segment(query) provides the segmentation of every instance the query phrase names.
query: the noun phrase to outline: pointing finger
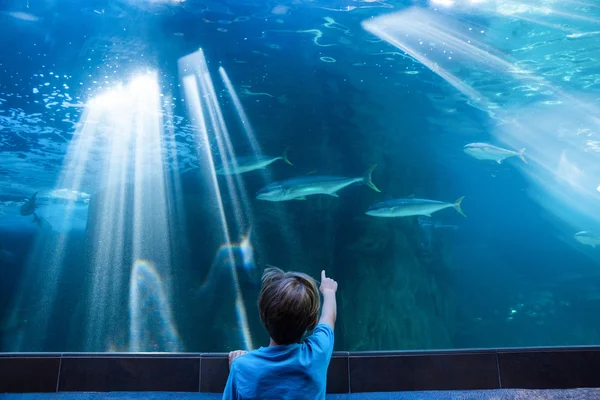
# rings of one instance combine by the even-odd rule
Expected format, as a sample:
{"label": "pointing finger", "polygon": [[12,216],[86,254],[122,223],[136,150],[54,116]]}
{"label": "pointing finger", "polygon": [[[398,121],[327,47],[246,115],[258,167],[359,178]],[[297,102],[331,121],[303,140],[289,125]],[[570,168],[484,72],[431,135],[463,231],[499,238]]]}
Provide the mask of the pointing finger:
{"label": "pointing finger", "polygon": [[322,270],[321,275],[321,280],[322,282],[325,278],[326,280],[326,277],[325,270]]}

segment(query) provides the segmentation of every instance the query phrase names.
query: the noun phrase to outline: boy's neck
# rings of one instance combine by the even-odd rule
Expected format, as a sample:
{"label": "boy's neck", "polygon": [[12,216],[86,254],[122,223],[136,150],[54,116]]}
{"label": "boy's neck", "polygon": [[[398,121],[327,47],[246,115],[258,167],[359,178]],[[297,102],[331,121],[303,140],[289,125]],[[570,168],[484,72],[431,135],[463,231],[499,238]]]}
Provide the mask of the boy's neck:
{"label": "boy's neck", "polygon": [[269,347],[278,346],[278,345],[271,337],[270,340]]}

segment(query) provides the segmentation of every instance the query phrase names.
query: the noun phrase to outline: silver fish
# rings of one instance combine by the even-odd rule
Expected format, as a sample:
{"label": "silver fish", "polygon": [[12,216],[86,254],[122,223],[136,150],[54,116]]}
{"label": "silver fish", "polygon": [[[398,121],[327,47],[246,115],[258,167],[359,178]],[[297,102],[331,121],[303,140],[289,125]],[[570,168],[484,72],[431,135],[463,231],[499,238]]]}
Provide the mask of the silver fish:
{"label": "silver fish", "polygon": [[287,156],[288,149],[286,149],[282,156],[275,157],[265,156],[248,156],[240,157],[234,160],[230,160],[224,164],[219,166],[215,170],[216,174],[221,175],[230,175],[239,174],[265,168],[269,165],[278,160],[282,160],[288,164],[293,165],[289,160]]}
{"label": "silver fish", "polygon": [[464,152],[469,155],[479,160],[490,160],[495,161],[500,165],[505,158],[518,157],[526,164],[528,163],[524,157],[525,147],[518,152],[502,148],[486,143],[472,143],[464,146]]}
{"label": "silver fish", "polygon": [[460,206],[464,198],[464,195],[454,203],[447,203],[433,200],[408,198],[391,200],[378,203],[370,207],[366,214],[372,216],[388,218],[414,216],[422,215],[425,216],[429,216],[433,213],[447,208],[454,207],[458,213],[466,217]]}
{"label": "silver fish", "polygon": [[37,191],[33,196],[24,203],[20,208],[20,215],[25,216],[31,215],[34,214],[34,218],[36,218],[35,213],[35,209],[37,208],[36,197],[38,193]]}
{"label": "silver fish", "polygon": [[579,231],[581,232],[577,232],[574,236],[575,240],[585,245],[588,245],[593,247],[600,246],[600,237],[599,237],[588,231]]}
{"label": "silver fish", "polygon": [[18,12],[2,12],[2,14],[5,14],[16,19],[29,22],[35,22],[39,20],[39,18],[33,14],[22,12],[16,11]]}
{"label": "silver fish", "polygon": [[366,172],[364,176],[354,178],[330,176],[314,176],[293,178],[278,182],[273,183],[261,189],[257,194],[257,199],[276,202],[280,201],[295,200],[305,200],[306,196],[322,194],[338,197],[337,192],[346,187],[356,183],[363,183],[379,193],[381,191],[373,184],[371,175],[376,166],[376,164]]}

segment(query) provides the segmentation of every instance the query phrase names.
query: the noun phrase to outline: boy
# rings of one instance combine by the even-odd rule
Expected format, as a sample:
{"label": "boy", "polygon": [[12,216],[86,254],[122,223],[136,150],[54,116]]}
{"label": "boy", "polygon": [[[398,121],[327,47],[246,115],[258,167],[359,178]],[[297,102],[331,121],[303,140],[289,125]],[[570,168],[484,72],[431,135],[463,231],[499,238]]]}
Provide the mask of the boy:
{"label": "boy", "polygon": [[[336,318],[336,293],[338,284],[322,271],[320,290],[323,296],[323,305],[320,320],[318,316],[320,299],[315,281],[307,275],[296,272],[285,272],[276,268],[269,268],[263,273],[261,290],[258,303],[261,319],[270,336],[270,347],[263,347],[249,353],[242,351],[231,352],[229,356],[230,372],[222,400],[237,399],[266,399],[270,400],[287,399],[291,400],[302,399],[312,400],[325,398],[327,369],[332,355],[334,343],[334,326]],[[302,341],[304,334],[313,329],[313,334]]]}

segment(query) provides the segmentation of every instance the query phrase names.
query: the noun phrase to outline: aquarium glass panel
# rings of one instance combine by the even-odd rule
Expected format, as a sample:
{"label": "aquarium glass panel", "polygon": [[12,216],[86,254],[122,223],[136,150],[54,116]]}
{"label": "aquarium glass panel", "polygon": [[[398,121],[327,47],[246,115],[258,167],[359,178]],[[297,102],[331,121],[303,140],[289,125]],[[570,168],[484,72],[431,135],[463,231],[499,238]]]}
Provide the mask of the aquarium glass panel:
{"label": "aquarium glass panel", "polygon": [[591,0],[7,0],[0,3],[0,352],[218,352],[267,346],[270,340],[257,308],[263,272],[272,267],[309,274],[319,286],[323,271],[338,282],[335,349],[349,351],[600,345],[600,30],[600,3]]}

